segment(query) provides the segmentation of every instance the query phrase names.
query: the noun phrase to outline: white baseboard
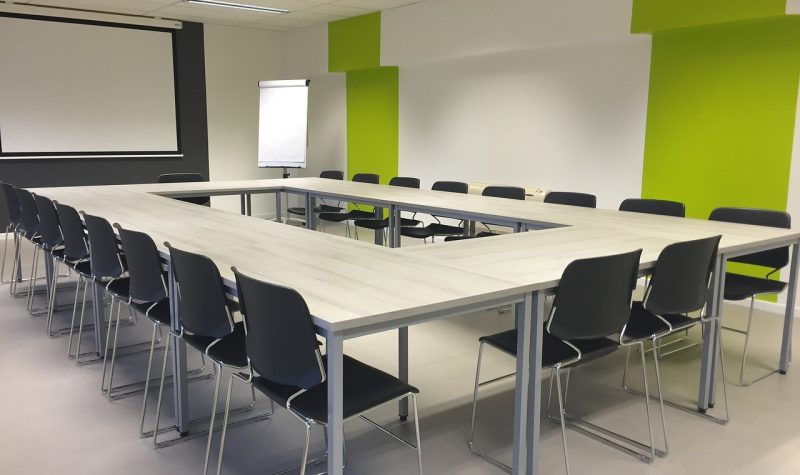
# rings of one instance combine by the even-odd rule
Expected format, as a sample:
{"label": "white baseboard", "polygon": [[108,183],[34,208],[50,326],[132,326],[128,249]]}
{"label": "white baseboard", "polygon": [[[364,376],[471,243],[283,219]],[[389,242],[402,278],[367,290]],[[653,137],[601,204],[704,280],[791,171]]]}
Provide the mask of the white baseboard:
{"label": "white baseboard", "polygon": [[[754,304],[754,308],[760,311],[782,317],[785,313],[785,305],[781,303],[770,302],[759,300],[757,299]],[[749,307],[750,304],[750,300],[742,300],[744,301],[727,302],[728,304],[741,306],[744,307]],[[795,306],[794,318],[800,318],[800,307]]]}

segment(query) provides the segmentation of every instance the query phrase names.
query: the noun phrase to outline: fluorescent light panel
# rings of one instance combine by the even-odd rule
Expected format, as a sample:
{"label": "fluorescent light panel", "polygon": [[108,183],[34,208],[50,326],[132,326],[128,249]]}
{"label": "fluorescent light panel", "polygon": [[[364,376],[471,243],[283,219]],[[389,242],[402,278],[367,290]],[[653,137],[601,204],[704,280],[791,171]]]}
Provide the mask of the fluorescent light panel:
{"label": "fluorescent light panel", "polygon": [[267,13],[284,14],[290,11],[286,9],[275,8],[232,2],[230,2],[219,0],[184,0],[185,2],[194,4],[239,9]]}

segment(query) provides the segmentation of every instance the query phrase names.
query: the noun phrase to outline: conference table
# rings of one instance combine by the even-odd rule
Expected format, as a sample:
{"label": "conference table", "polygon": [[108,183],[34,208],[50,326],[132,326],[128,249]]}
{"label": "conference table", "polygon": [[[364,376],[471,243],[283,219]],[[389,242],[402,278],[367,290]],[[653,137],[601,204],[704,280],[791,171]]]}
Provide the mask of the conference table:
{"label": "conference table", "polygon": [[[573,260],[642,248],[641,273],[649,272],[663,247],[675,242],[721,234],[722,238],[710,288],[709,315],[718,315],[722,305],[726,261],[732,257],[771,248],[791,246],[792,255],[779,370],[785,374],[791,361],[791,337],[797,280],[800,233],[791,230],[612,211],[313,178],[55,188],[31,190],[49,198],[152,236],[169,266],[169,255],[162,242],[210,257],[218,266],[229,294],[237,294],[230,266],[257,278],[295,288],[306,300],[318,333],[325,337],[328,360],[328,473],[342,473],[342,359],[344,340],[387,330],[398,329],[399,355],[398,374],[408,380],[408,325],[512,303],[516,304],[518,335],[516,371],[513,473],[537,473],[539,454],[539,407],[542,331],[545,296],[556,289],[563,269]],[[317,232],[312,213],[306,213],[307,230],[247,216],[251,194],[275,193],[279,206],[281,193],[300,194],[309,210],[320,198],[375,205],[376,216],[389,211],[389,246],[385,247]],[[399,249],[399,217],[402,210],[511,226],[516,234]],[[703,414],[714,402],[714,341],[720,322],[709,322],[703,327],[703,357],[697,406]],[[185,348],[176,341],[174,357],[176,426],[179,432],[189,431]],[[242,215],[163,198],[167,197],[235,195],[242,195]],[[177,299],[173,299],[173,328],[177,330]],[[99,353],[105,354],[100,330],[96,336]],[[96,328],[101,328],[99,312],[95,312]]]}

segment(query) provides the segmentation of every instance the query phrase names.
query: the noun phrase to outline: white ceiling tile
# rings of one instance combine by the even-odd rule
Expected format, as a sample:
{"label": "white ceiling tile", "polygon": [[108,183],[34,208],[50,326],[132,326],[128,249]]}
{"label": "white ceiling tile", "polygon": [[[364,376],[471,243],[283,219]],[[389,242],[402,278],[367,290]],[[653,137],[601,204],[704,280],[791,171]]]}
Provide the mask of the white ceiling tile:
{"label": "white ceiling tile", "polygon": [[114,13],[151,16],[181,20],[285,31],[311,26],[340,19],[362,15],[373,11],[387,9],[418,2],[422,0],[229,0],[259,6],[289,9],[291,13],[283,15],[204,5],[189,4],[181,0],[16,0],[20,3],[33,3],[43,5]]}

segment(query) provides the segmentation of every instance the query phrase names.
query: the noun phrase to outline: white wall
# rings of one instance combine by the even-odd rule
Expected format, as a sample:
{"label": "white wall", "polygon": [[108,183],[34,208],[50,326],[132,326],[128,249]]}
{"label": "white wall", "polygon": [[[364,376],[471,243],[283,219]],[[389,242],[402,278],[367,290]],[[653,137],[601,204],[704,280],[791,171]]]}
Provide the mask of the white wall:
{"label": "white wall", "polygon": [[615,208],[623,198],[640,196],[649,75],[650,37],[629,35],[630,1],[614,0],[583,2],[509,0],[501,4],[471,0],[435,0],[383,12],[382,64],[400,64],[400,174],[422,177],[426,186],[438,179],[493,182],[596,193],[600,207]]}
{"label": "white wall", "polygon": [[[284,35],[278,32],[206,24],[204,28],[209,149],[209,172],[211,180],[279,178],[282,171],[271,169],[258,169],[257,164],[258,126],[258,80],[284,79]],[[253,195],[253,214],[257,216],[272,216],[274,212],[274,199],[272,195]],[[235,212],[240,210],[239,196],[227,197],[213,197],[212,206]]]}

